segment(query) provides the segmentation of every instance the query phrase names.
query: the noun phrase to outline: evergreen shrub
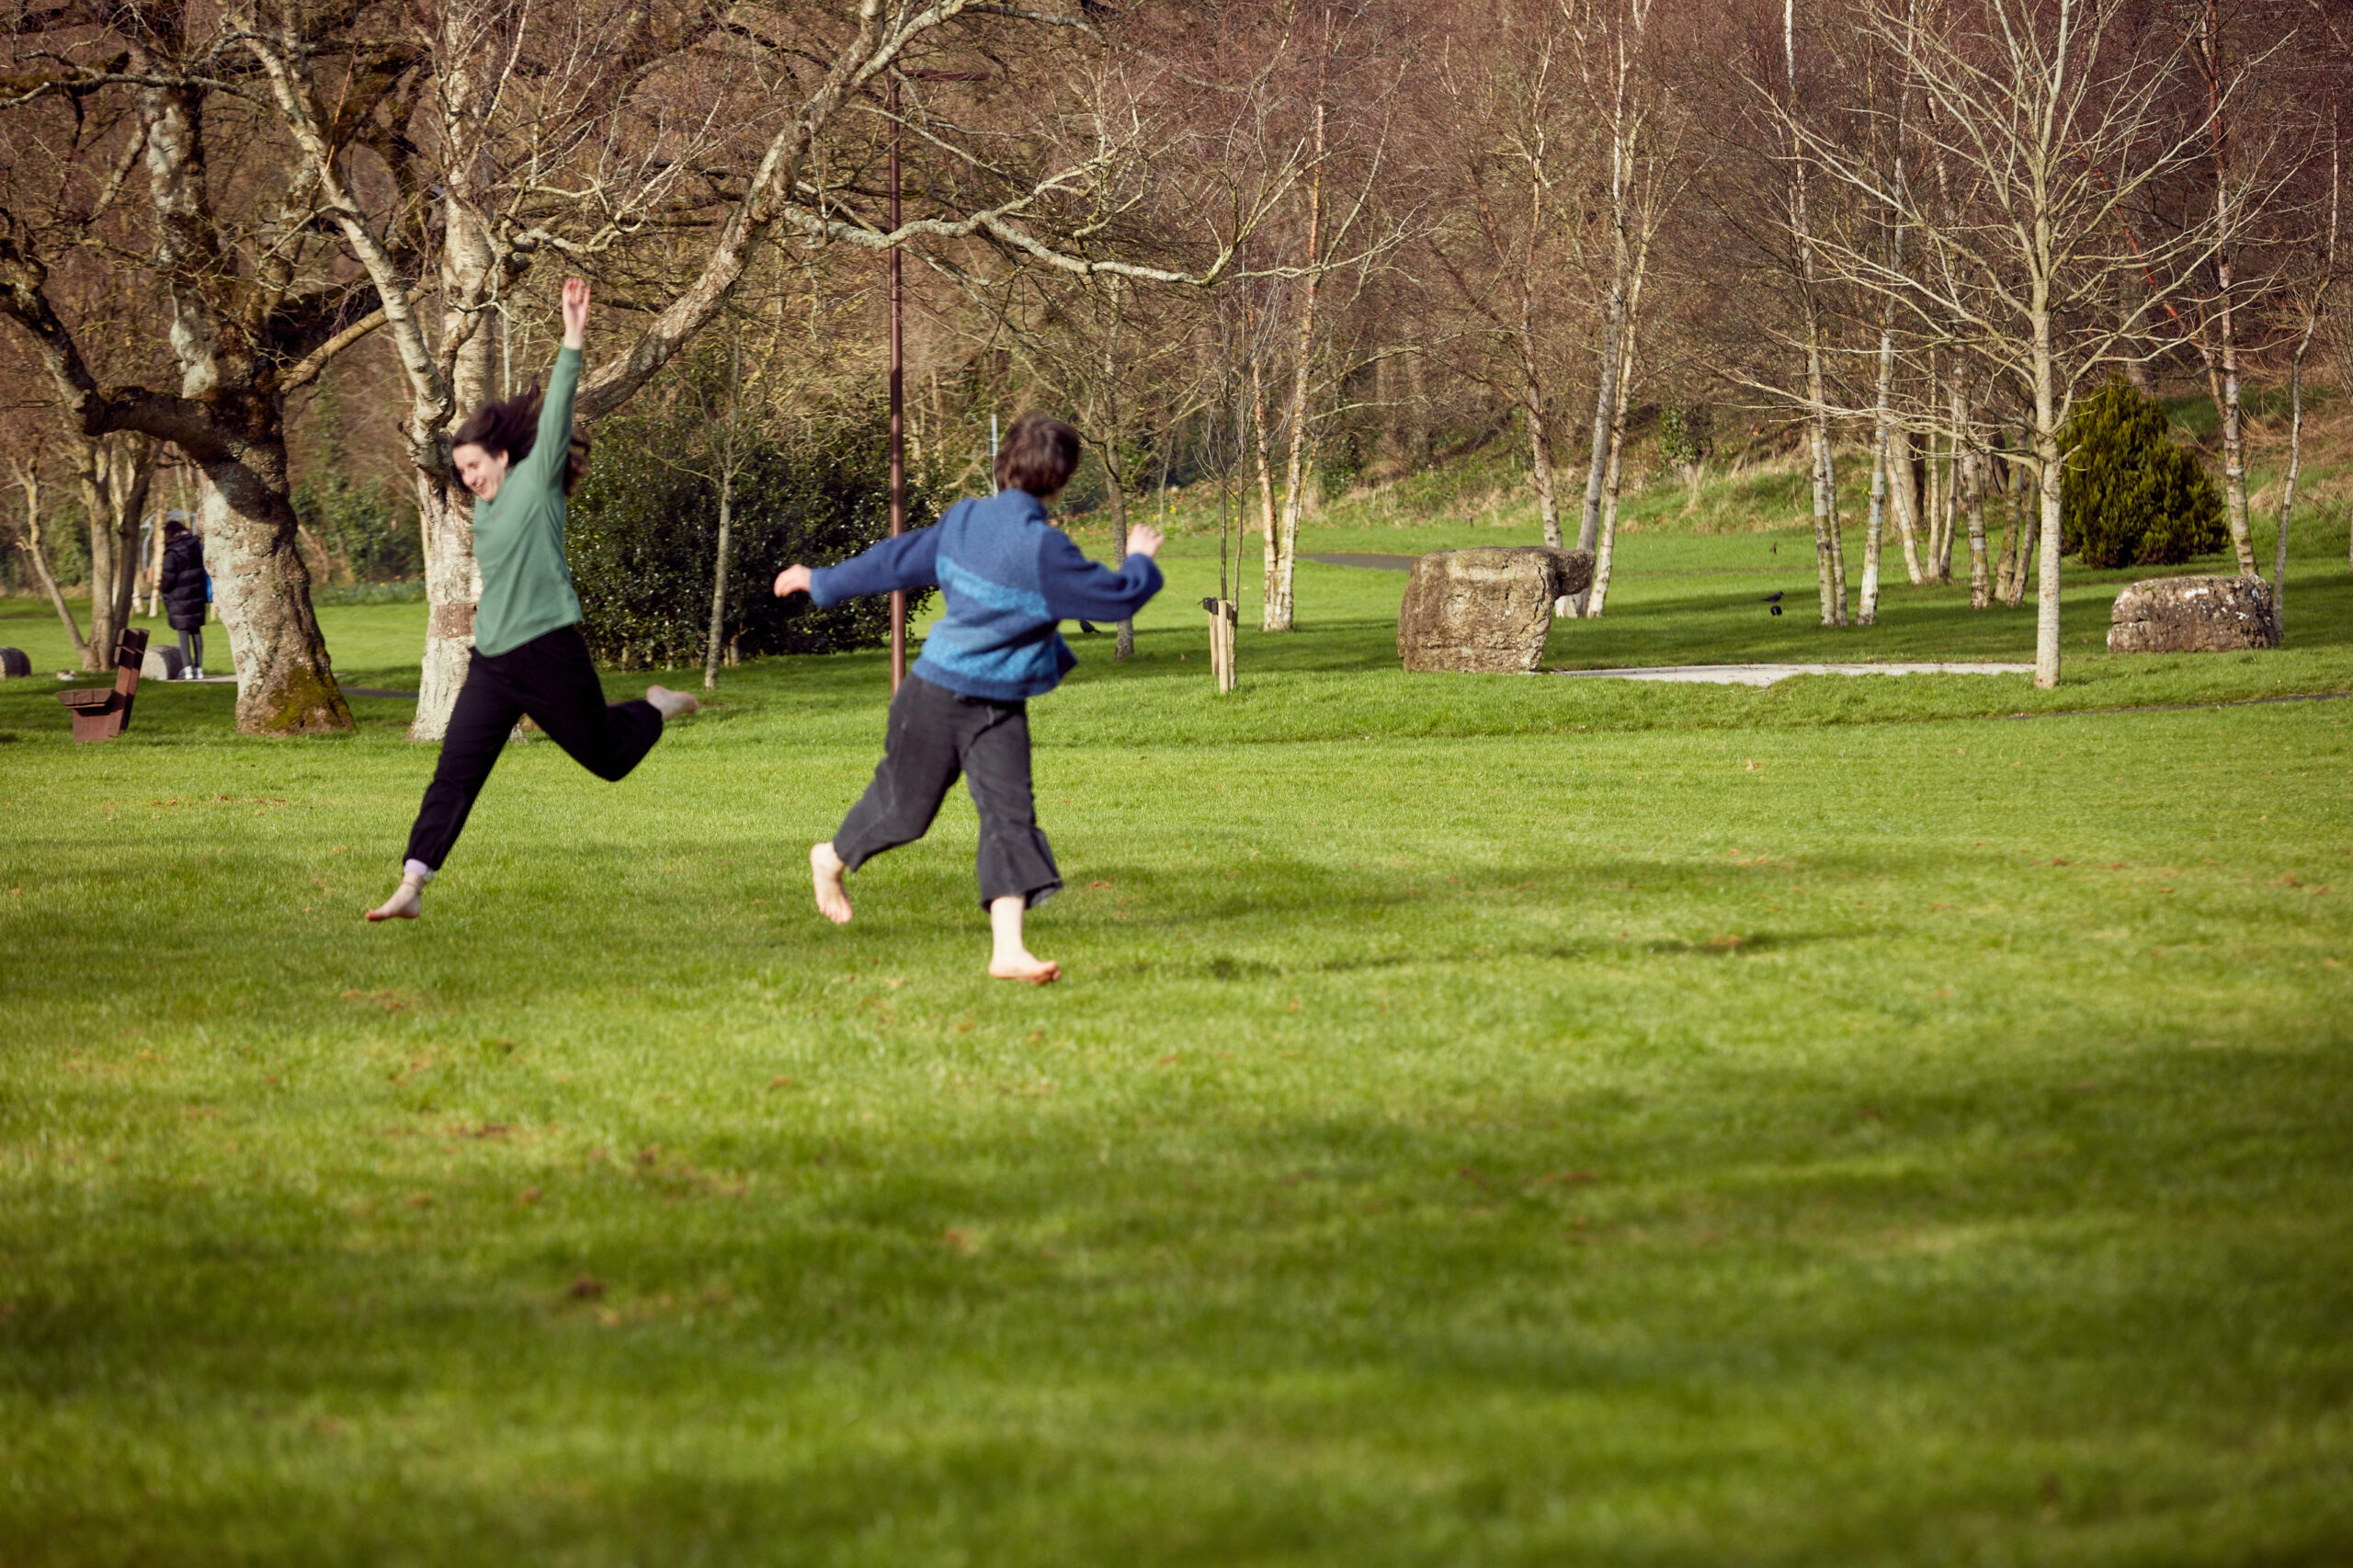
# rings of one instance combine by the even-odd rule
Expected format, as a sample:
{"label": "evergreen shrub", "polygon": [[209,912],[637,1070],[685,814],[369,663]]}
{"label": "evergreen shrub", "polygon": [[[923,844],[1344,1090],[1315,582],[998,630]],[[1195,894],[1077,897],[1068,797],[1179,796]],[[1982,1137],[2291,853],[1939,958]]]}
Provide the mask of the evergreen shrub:
{"label": "evergreen shrub", "polygon": [[[567,553],[584,612],[583,631],[598,661],[623,668],[699,665],[704,654],[710,614],[720,491],[709,430],[684,405],[608,417],[596,430],[591,464],[570,502]],[[879,405],[841,409],[794,435],[749,434],[747,459],[733,483],[728,586],[722,618],[722,642],[740,657],[789,653],[826,653],[888,643],[888,599],[872,597],[821,609],[803,595],[780,602],[770,592],[775,574],[796,561],[821,567],[853,556],[888,534],[887,421]],[[909,474],[906,527],[926,527],[937,515],[934,496]],[[909,595],[911,616],[929,596],[924,589]]]}
{"label": "evergreen shrub", "polygon": [[306,480],[295,488],[290,499],[298,519],[327,552],[334,574],[347,584],[392,584],[418,578],[423,569],[422,541],[414,500],[389,479],[354,477],[338,472]]}
{"label": "evergreen shrub", "polygon": [[1658,426],[1658,451],[1663,469],[1680,473],[1687,473],[1712,453],[1712,412],[1708,404],[1681,405],[1669,403],[1661,408]]}
{"label": "evergreen shrub", "polygon": [[2174,564],[2222,549],[2226,541],[2221,492],[2197,455],[2170,437],[2166,415],[2159,403],[2121,382],[2102,389],[2079,402],[2062,433],[2062,547],[2092,567]]}

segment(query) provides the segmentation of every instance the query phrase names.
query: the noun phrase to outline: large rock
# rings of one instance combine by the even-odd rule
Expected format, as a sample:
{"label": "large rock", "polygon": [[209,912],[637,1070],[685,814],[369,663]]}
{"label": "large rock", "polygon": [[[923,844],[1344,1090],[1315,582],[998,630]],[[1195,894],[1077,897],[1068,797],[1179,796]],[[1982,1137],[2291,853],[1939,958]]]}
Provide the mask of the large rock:
{"label": "large rock", "polygon": [[2117,597],[2107,642],[2110,652],[2124,653],[2223,652],[2278,646],[2280,638],[2278,619],[2270,586],[2259,577],[2183,576],[2138,581]]}
{"label": "large rock", "polygon": [[172,681],[185,678],[188,667],[184,655],[176,646],[165,645],[150,645],[143,656],[141,673],[142,680]]}
{"label": "large rock", "polygon": [[1540,547],[1483,547],[1430,553],[1416,562],[1399,614],[1398,648],[1406,671],[1533,672],[1540,661],[1557,600],[1584,592],[1592,580],[1592,553]]}

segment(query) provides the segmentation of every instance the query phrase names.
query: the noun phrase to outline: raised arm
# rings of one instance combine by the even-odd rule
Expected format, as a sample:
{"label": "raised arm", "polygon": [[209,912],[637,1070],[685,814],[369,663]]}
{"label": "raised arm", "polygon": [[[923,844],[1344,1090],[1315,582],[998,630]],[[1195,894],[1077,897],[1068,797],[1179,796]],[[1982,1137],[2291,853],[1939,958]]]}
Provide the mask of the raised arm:
{"label": "raised arm", "polygon": [[1156,530],[1142,526],[1132,530],[1131,551],[1116,572],[1087,559],[1065,534],[1051,528],[1040,547],[1040,576],[1049,611],[1058,618],[1117,622],[1131,616],[1161,589],[1164,579],[1153,557],[1163,540]]}
{"label": "raised arm", "polygon": [[537,432],[529,463],[542,481],[560,484],[568,460],[575,398],[582,369],[590,290],[585,279],[569,278],[563,290],[563,333],[562,345],[542,399]]}

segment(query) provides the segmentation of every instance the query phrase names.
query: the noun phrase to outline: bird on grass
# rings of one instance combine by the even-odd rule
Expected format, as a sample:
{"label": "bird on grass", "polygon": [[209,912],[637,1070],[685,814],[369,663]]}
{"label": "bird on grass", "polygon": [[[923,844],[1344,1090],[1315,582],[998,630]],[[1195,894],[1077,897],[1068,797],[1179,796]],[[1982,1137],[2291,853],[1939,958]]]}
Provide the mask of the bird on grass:
{"label": "bird on grass", "polygon": [[1770,606],[1770,615],[1779,616],[1782,614],[1782,608],[1779,601],[1784,597],[1784,591],[1777,591],[1764,598],[1763,602]]}

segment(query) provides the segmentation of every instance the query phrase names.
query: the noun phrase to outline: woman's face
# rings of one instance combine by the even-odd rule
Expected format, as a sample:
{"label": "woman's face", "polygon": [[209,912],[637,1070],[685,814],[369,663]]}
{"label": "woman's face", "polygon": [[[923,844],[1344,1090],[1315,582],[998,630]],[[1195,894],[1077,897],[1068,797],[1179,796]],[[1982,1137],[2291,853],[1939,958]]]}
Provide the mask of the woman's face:
{"label": "woman's face", "polygon": [[484,500],[494,499],[502,484],[509,465],[509,455],[504,451],[491,453],[476,443],[465,443],[455,447],[451,457],[460,480],[472,494]]}

